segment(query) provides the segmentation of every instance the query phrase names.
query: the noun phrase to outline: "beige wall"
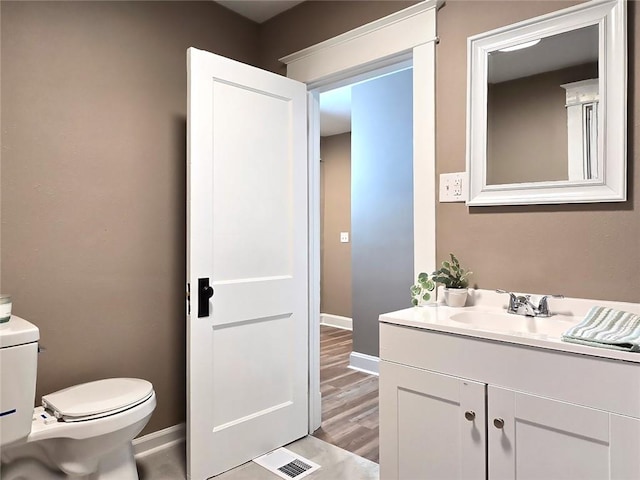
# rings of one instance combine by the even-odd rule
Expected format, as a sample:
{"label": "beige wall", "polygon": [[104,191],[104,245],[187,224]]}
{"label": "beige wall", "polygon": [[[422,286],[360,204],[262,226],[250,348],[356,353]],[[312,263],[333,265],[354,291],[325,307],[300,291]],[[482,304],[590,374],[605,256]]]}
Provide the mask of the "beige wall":
{"label": "beige wall", "polygon": [[185,343],[186,47],[194,46],[256,64],[257,26],[211,2],[1,2],[2,20],[2,289],[14,295],[14,312],[38,325],[46,352],[38,358],[37,402],[42,394],[81,382],[117,375],[150,379],[157,393],[158,405],[146,431],[155,431],[185,420]]}
{"label": "beige wall", "polygon": [[14,295],[14,312],[38,324],[46,351],[39,359],[37,396],[77,383],[112,376],[134,376],[151,380],[158,395],[158,406],[145,432],[166,428],[185,420],[185,308],[186,50],[190,45],[255,65],[262,63],[283,73],[277,58],[403,8],[413,2],[311,2],[299,6],[303,14],[287,12],[260,27],[212,2],[19,2],[1,1],[1,122],[2,126],[0,279],[3,291]]}
{"label": "beige wall", "polygon": [[303,3],[277,16],[261,25],[259,33],[261,67],[286,76],[286,67],[277,60],[282,57],[328,39],[417,3],[417,1],[397,0],[380,1],[376,0],[311,0]]}
{"label": "beige wall", "polygon": [[568,147],[566,97],[566,91],[561,85],[572,82],[598,77],[597,62],[563,69],[494,84],[488,85],[487,132],[487,184],[491,185],[512,183],[568,180]]}
{"label": "beige wall", "polygon": [[[570,296],[638,302],[640,297],[640,162],[638,155],[640,140],[640,107],[637,53],[640,49],[640,38],[636,32],[639,16],[637,2],[629,2],[629,66],[628,153],[629,201],[622,203],[583,205],[480,207],[470,209],[459,203],[443,203],[437,205],[437,256],[441,260],[451,251],[456,253],[463,264],[474,271],[471,283],[486,289],[502,288],[535,293],[562,293]],[[436,120],[437,124],[436,149],[437,173],[461,171],[465,168],[466,62],[466,40],[468,36],[552,11],[578,2],[514,1],[510,2],[449,0],[438,14],[438,36],[436,84],[437,92]]]}
{"label": "beige wall", "polygon": [[351,232],[351,133],[344,133],[321,138],[321,225],[321,301],[320,312],[330,314],[351,317],[352,313],[351,264],[351,243],[340,243],[340,232]]}

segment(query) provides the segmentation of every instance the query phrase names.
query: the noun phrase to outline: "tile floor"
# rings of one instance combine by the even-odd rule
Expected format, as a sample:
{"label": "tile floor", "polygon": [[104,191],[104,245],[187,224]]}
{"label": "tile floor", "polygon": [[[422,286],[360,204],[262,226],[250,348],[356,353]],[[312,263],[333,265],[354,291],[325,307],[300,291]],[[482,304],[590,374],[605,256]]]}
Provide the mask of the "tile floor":
{"label": "tile floor", "polygon": [[[320,469],[304,478],[311,480],[379,480],[379,468],[378,464],[313,437],[308,436],[286,446],[290,450],[320,465]],[[185,455],[185,444],[182,443],[167,449],[137,459],[140,480],[186,480]],[[216,480],[282,480],[277,476],[251,461],[234,469],[217,476]]]}

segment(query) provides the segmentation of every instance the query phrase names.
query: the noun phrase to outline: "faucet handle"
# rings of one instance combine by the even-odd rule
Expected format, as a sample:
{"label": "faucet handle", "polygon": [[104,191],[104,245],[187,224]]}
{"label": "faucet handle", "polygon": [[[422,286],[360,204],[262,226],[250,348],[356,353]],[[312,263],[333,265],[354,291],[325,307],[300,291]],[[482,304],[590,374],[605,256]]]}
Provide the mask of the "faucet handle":
{"label": "faucet handle", "polygon": [[507,310],[508,313],[517,313],[517,309],[519,305],[519,301],[515,294],[511,292],[505,290],[499,289],[495,289],[496,293],[502,293],[507,294],[510,296],[509,303]]}
{"label": "faucet handle", "polygon": [[549,310],[548,303],[548,298],[564,298],[564,295],[558,294],[548,294],[550,295],[545,295],[539,300],[538,311],[539,311],[538,316],[545,316],[547,317],[551,315]]}

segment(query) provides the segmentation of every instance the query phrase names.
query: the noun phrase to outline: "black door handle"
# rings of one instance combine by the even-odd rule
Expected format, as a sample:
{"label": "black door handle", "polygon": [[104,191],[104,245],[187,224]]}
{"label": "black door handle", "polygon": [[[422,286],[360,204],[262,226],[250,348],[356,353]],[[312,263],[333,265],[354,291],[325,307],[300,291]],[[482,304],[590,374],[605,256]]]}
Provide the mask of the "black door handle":
{"label": "black door handle", "polygon": [[209,299],[214,295],[214,289],[210,286],[209,282],[209,278],[199,278],[198,281],[198,317],[205,317],[209,316]]}

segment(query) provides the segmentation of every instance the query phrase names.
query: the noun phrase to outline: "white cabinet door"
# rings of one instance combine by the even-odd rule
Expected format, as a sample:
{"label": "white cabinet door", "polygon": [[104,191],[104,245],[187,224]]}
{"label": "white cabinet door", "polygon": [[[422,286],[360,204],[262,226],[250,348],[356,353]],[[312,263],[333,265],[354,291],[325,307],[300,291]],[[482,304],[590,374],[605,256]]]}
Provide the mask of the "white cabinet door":
{"label": "white cabinet door", "polygon": [[488,386],[488,444],[489,480],[511,479],[526,480],[557,479],[575,480],[640,479],[640,420],[621,416],[602,411],[492,386]]}
{"label": "white cabinet door", "polygon": [[405,366],[381,360],[380,365],[380,464],[382,480],[479,479],[486,479],[485,404],[485,384]]}

